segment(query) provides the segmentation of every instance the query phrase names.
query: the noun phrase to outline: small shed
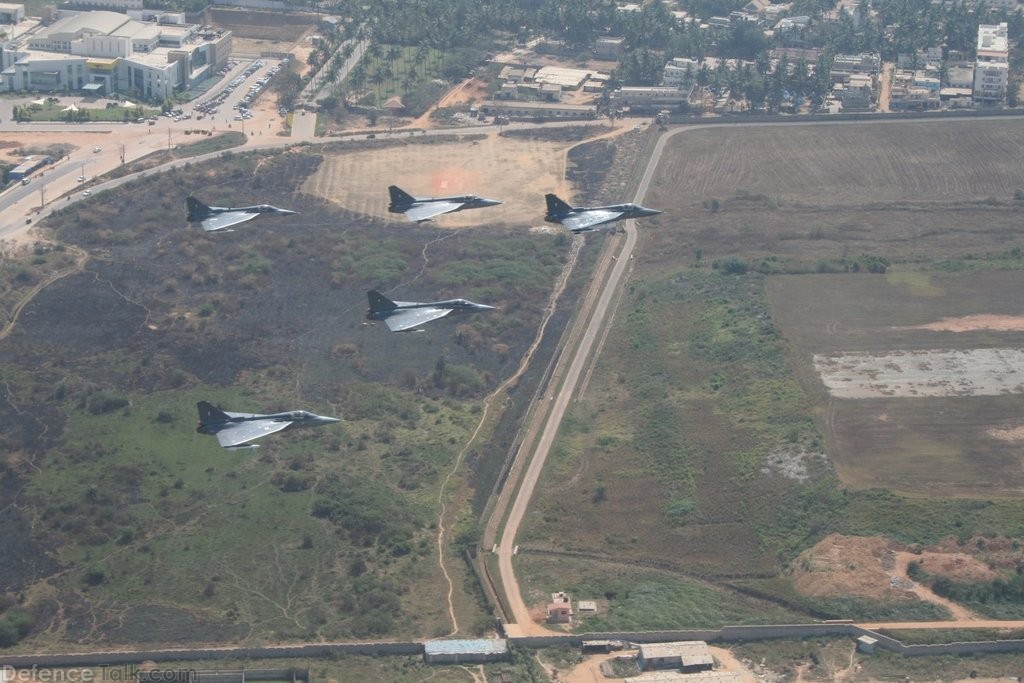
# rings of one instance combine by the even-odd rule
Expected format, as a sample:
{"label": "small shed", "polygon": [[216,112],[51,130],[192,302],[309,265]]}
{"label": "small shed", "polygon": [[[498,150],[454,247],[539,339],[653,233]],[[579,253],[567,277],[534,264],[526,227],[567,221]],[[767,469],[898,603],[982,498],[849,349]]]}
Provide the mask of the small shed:
{"label": "small shed", "polygon": [[393,115],[398,115],[405,112],[406,108],[400,97],[396,95],[386,100],[382,105],[384,109],[388,110],[389,113]]}
{"label": "small shed", "polygon": [[503,639],[444,639],[428,641],[424,644],[424,661],[428,663],[454,664],[461,663],[480,663],[508,661],[510,658],[507,641]]}
{"label": "small shed", "polygon": [[600,640],[583,640],[581,644],[581,651],[583,654],[602,653],[609,653],[616,650],[623,650],[626,644],[620,640],[598,639]]}
{"label": "small shed", "polygon": [[572,612],[571,603],[563,602],[552,602],[547,607],[547,623],[570,623],[572,618]]}
{"label": "small shed", "polygon": [[878,641],[878,639],[866,635],[862,635],[856,639],[856,646],[858,651],[867,654],[873,654]]}
{"label": "small shed", "polygon": [[644,644],[640,645],[637,657],[638,668],[643,671],[674,669],[687,673],[695,673],[712,670],[714,664],[714,660],[705,641],[677,641],[673,642]]}

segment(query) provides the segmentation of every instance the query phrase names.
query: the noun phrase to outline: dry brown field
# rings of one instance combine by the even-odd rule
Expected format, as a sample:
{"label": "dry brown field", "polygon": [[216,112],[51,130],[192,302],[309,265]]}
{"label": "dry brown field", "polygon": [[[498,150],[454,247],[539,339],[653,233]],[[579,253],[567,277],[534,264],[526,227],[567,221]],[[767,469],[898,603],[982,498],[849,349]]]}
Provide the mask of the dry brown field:
{"label": "dry brown field", "polygon": [[[1024,436],[1024,389],[1019,383],[988,391],[984,381],[991,368],[981,362],[980,353],[994,349],[1018,351],[1024,347],[1024,331],[1012,322],[1019,322],[1024,274],[1019,271],[952,273],[894,273],[885,275],[777,276],[767,280],[775,320],[793,349],[809,388],[818,397],[831,457],[843,481],[856,488],[880,487],[913,494],[948,497],[1019,496],[1024,489],[1020,452]],[[834,388],[826,388],[815,370],[812,356],[830,357],[860,352],[878,362],[860,368],[862,376],[879,390],[862,398],[845,398]],[[926,392],[924,387],[906,389],[913,374],[941,391]],[[1010,366],[996,375],[1014,374]]]}
{"label": "dry brown field", "polygon": [[[484,209],[448,214],[435,219],[438,226],[448,228],[472,227],[482,223],[539,226],[544,226],[544,194],[551,191],[564,192],[567,188],[565,177],[566,152],[576,142],[561,142],[516,138],[500,138],[493,132],[482,138],[442,144],[402,144],[390,147],[328,153],[319,170],[304,183],[302,190],[335,203],[351,211],[401,221],[406,218],[387,212],[388,198],[387,186],[394,183],[414,196],[437,196],[472,194],[500,200],[504,204]],[[408,133],[394,133],[395,139],[404,140]],[[595,135],[604,131],[595,128]]]}
{"label": "dry brown field", "polygon": [[[884,255],[931,259],[978,250],[997,250],[1020,241],[1021,202],[1013,202],[1014,191],[1024,188],[1024,167],[1018,162],[1024,152],[1024,129],[1017,120],[962,120],[954,121],[879,122],[796,126],[721,126],[698,128],[675,135],[667,145],[657,178],[645,200],[651,206],[665,209],[676,225],[649,234],[650,247],[644,257],[670,265],[692,262],[694,250],[700,249],[707,260],[738,253],[749,258],[768,257],[812,265],[817,261],[870,250]],[[718,201],[721,209],[713,213],[703,203]]]}
{"label": "dry brown field", "polygon": [[207,15],[211,24],[232,30],[232,50],[233,54],[255,55],[261,52],[288,52],[306,36],[315,33],[316,16],[309,14],[285,14],[247,10],[243,11],[224,8],[209,9]]}

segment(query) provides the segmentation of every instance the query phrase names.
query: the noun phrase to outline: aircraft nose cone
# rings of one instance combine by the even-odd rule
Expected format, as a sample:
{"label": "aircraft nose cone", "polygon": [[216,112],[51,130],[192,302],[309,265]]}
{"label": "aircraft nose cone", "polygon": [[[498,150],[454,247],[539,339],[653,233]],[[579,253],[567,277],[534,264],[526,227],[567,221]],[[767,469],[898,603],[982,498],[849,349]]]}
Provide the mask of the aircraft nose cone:
{"label": "aircraft nose cone", "polygon": [[486,305],[482,304],[477,304],[478,311],[479,310],[496,310],[495,306]]}
{"label": "aircraft nose cone", "polygon": [[664,212],[660,210],[650,209],[645,208],[641,210],[643,216],[651,216],[658,215]]}
{"label": "aircraft nose cone", "polygon": [[340,418],[335,418],[331,417],[321,416],[319,419],[320,423],[325,424],[331,424],[335,423],[340,422]]}
{"label": "aircraft nose cone", "polygon": [[280,209],[279,208],[278,213],[285,215],[292,215],[300,213],[297,211],[284,209]]}
{"label": "aircraft nose cone", "polygon": [[487,199],[482,200],[482,204],[487,207],[501,205],[502,201]]}

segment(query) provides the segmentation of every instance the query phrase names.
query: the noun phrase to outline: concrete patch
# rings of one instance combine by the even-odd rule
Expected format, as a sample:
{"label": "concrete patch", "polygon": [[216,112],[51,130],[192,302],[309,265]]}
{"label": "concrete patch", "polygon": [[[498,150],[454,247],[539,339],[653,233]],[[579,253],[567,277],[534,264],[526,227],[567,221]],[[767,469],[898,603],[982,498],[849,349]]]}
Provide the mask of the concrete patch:
{"label": "concrete patch", "polygon": [[832,397],[855,399],[889,397],[993,396],[1024,393],[1024,349],[1005,349],[937,350],[911,350],[893,351],[885,354],[855,353],[828,355],[815,354],[813,364]]}

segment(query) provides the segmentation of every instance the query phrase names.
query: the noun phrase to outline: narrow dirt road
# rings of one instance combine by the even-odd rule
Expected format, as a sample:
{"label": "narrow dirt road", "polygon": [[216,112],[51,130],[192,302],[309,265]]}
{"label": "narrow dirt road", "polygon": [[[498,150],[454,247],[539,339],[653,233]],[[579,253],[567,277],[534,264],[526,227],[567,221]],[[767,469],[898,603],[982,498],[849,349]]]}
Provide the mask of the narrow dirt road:
{"label": "narrow dirt road", "polygon": [[88,253],[76,247],[68,246],[67,249],[75,254],[76,258],[75,263],[70,266],[52,274],[32,287],[13,307],[6,323],[0,331],[0,340],[6,338],[13,330],[24,307],[29,303],[42,291],[50,285],[68,276],[82,271],[89,258]]}
{"label": "narrow dirt road", "polygon": [[[550,406],[543,431],[537,442],[502,532],[498,548],[498,563],[501,580],[512,615],[513,623],[506,625],[506,633],[510,636],[542,634],[548,631],[531,620],[529,609],[524,600],[512,564],[516,536],[563,418],[583,373],[590,360],[591,352],[601,335],[606,317],[629,264],[631,255],[638,239],[634,221],[625,221],[625,240],[608,277],[605,281],[585,329],[575,350],[570,349],[571,361],[562,384]],[[635,201],[641,202],[647,191],[668,136],[662,136],[659,140],[638,186]],[[506,486],[513,486],[517,483],[511,476]],[[587,312],[581,312],[580,319],[587,320]]]}

